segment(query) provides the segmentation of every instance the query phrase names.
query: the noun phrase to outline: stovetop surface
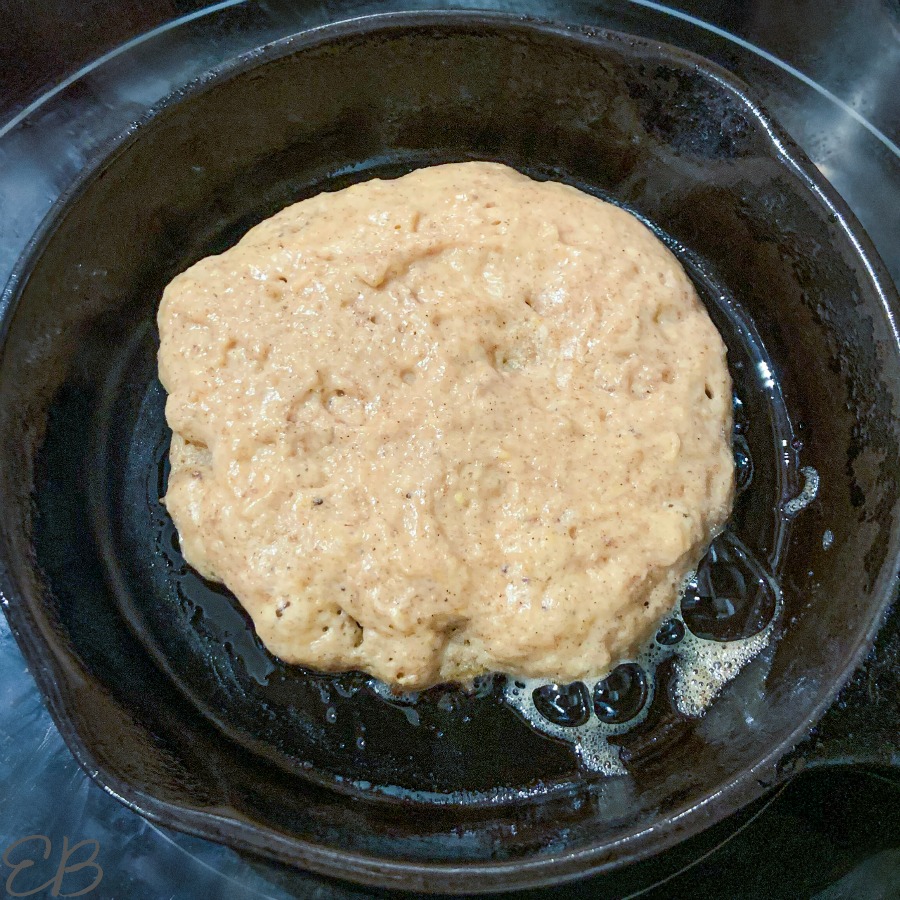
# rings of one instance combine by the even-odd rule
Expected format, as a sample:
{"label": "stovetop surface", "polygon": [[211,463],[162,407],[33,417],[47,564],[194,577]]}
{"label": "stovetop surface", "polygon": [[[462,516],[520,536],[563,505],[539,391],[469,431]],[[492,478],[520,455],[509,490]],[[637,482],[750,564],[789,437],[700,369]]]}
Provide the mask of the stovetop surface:
{"label": "stovetop surface", "polygon": [[[447,7],[489,9],[619,29],[686,47],[727,67],[747,81],[853,208],[877,246],[896,281],[900,281],[900,6],[895,0],[822,3],[812,0],[753,0],[729,4],[716,0],[568,2],[545,0],[475,0],[450,4],[409,0],[335,0],[320,2],[226,0],[212,5],[194,0],[117,0],[115,16],[97,0],[11,0],[0,13],[0,285],[52,202],[70,185],[97,146],[126,127],[162,97],[215,64],[268,41],[313,25],[373,12]],[[247,859],[223,847],[151,825],[96,787],[74,762],[44,708],[4,618],[0,623],[0,853],[28,835],[46,835],[52,848],[43,862],[44,842],[21,845],[8,859],[35,858],[32,886],[54,877],[64,841],[96,840],[104,879],[88,896],[119,898],[349,898],[377,896],[377,892]],[[896,768],[872,766],[823,767],[805,772],[734,818],[662,856],[614,874],[532,896],[596,898],[639,896],[660,900],[726,898],[887,900],[900,897],[900,777]],[[900,615],[895,608],[879,636],[877,648],[809,742],[825,756],[900,763]],[[67,875],[62,894],[90,884],[93,870]],[[10,894],[9,864],[0,866],[0,881]],[[28,889],[24,872],[13,889]]]}

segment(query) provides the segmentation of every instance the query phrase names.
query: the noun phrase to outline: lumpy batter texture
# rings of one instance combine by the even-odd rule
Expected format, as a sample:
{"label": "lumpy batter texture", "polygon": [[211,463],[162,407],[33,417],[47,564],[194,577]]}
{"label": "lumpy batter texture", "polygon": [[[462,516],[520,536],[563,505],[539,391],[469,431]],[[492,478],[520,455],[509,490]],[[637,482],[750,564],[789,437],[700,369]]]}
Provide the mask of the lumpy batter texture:
{"label": "lumpy batter texture", "polygon": [[565,185],[537,182],[498,164],[466,163],[422,169],[394,181],[375,180],[297,203],[251,229],[233,249],[193,265],[166,288],[159,311],[159,365],[173,436],[167,502],[189,564],[234,591],[268,650],[285,661],[328,671],[360,669],[408,690],[496,671],[565,682],[602,672],[632,654],[676,601],[681,583],[729,514],[732,498],[731,393],[723,343],[677,260],[634,216]]}

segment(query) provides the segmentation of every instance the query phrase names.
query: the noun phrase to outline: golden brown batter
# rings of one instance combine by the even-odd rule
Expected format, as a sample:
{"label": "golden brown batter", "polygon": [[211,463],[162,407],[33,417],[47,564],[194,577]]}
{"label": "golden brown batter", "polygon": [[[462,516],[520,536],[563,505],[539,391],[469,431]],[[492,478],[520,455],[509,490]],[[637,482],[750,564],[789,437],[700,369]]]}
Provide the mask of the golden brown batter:
{"label": "golden brown batter", "polygon": [[676,601],[680,583],[729,514],[732,499],[731,396],[723,343],[676,259],[634,216],[567,186],[536,182],[500,164],[465,163],[422,169],[394,181],[375,180],[295,204],[255,227],[231,251],[199,262],[169,284],[159,309],[160,377],[169,394],[166,412],[173,435],[167,502],[187,560],[205,575],[225,583],[247,609],[264,644],[281,659],[323,670],[360,669],[410,689],[495,671],[566,681],[602,673],[637,647]]}

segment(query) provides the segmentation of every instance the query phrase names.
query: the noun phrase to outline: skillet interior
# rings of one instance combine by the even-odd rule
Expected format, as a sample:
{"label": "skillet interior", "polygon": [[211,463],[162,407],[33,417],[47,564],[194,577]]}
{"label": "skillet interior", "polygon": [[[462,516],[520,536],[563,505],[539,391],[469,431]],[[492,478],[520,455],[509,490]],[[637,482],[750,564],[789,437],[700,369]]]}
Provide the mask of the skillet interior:
{"label": "skillet interior", "polygon": [[[820,195],[740,93],[677,52],[605,34],[589,40],[501,20],[341,30],[336,41],[307,48],[287,42],[164,109],[70,197],[18,287],[2,363],[0,434],[6,464],[1,483],[11,616],[68,740],[105,782],[163,820],[347,875],[345,851],[399,862],[511,861],[557,857],[538,877],[528,867],[496,871],[500,881],[527,881],[645,853],[724,814],[761,791],[780,755],[830,697],[866,642],[887,599],[896,544],[897,348],[883,299],[841,212]],[[154,370],[153,316],[163,284],[196,258],[225,248],[252,224],[294,199],[361,178],[466,157],[489,158],[579,184],[633,207],[678,243],[731,346],[733,372],[751,415],[757,478],[737,513],[743,533],[763,555],[774,553],[780,515],[771,502],[798,489],[793,451],[785,462],[782,441],[803,440],[800,461],[822,475],[821,497],[797,522],[783,559],[784,631],[771,654],[753,664],[698,725],[666,713],[625,739],[632,774],[612,781],[581,778],[567,749],[530,731],[487,690],[478,698],[439,692],[415,709],[388,706],[362,692],[344,698],[355,679],[299,678],[264,657],[232,602],[182,574],[171,530],[156,502],[166,438]],[[778,389],[761,377],[741,323],[743,314],[755,323]],[[391,866],[359,862],[357,877],[385,881]],[[384,789],[378,801],[347,779]],[[826,527],[836,536],[829,552],[821,546]],[[674,823],[672,816],[690,806],[696,813]],[[210,718],[246,749],[222,738]]]}

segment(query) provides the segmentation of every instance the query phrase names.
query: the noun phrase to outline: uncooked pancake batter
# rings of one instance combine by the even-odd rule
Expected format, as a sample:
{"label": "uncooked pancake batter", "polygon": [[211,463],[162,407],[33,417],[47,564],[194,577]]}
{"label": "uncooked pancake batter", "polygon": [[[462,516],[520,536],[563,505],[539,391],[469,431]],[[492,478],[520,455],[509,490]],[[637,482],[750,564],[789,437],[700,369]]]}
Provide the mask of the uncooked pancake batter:
{"label": "uncooked pancake batter", "polygon": [[166,288],[159,311],[161,381],[169,393],[166,414],[173,433],[167,503],[189,564],[234,591],[270,652],[288,662],[329,671],[360,669],[408,690],[496,671],[564,682],[602,673],[634,652],[676,602],[680,585],[729,514],[732,500],[731,393],[723,343],[678,261],[634,216],[565,185],[537,182],[496,163],[464,163],[422,169],[394,181],[375,180],[297,203],[251,229],[233,249],[193,265]]}

